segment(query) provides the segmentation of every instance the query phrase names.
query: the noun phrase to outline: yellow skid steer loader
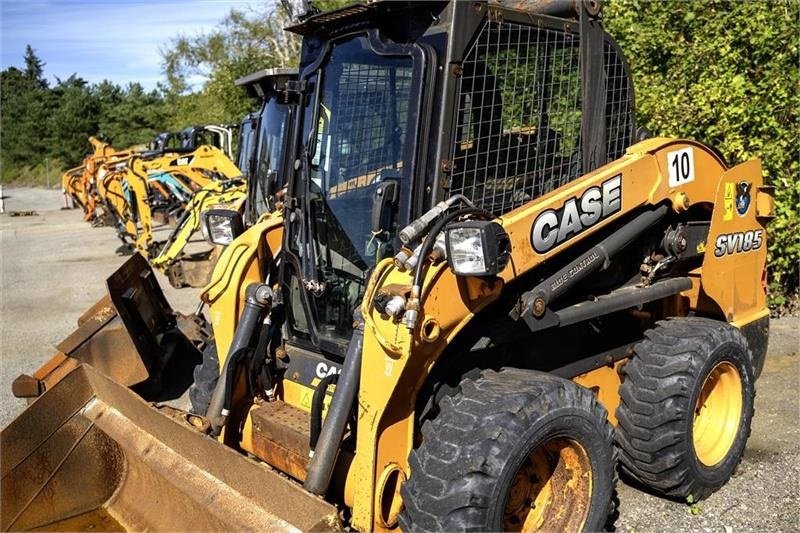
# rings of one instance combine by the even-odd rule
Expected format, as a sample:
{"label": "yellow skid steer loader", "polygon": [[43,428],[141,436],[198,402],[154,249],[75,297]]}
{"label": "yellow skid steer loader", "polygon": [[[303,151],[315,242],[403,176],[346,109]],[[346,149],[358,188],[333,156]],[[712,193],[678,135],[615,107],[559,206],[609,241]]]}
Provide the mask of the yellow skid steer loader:
{"label": "yellow skid steer loader", "polygon": [[[695,141],[637,136],[632,79],[621,50],[603,28],[600,2],[565,0],[488,2],[371,2],[307,16],[290,29],[303,37],[299,77],[287,90],[297,110],[288,160],[293,162],[280,217],[267,217],[244,231],[238,211],[212,210],[201,220],[211,240],[231,238],[201,296],[210,323],[173,313],[143,259],[134,257],[109,279],[109,296],[81,319],[80,328],[36,374],[17,378],[14,393],[34,401],[2,434],[2,529],[275,529],[597,531],[613,525],[617,471],[667,498],[700,500],[724,486],[743,455],[752,421],[755,382],[764,364],[770,319],[766,303],[766,225],[775,207],[757,159],[729,166],[715,150]],[[189,391],[191,412],[165,403]]]}
{"label": "yellow skid steer loader", "polygon": [[179,288],[187,286],[200,287],[206,285],[224,244],[230,241],[199,249],[191,240],[201,227],[202,213],[214,208],[234,210],[243,213],[244,226],[250,226],[263,216],[279,215],[276,207],[286,183],[278,176],[285,176],[286,151],[293,112],[287,100],[286,84],[298,76],[295,69],[266,69],[236,80],[237,85],[245,87],[249,95],[261,103],[258,112],[247,115],[241,123],[236,163],[246,183],[236,180],[211,182],[195,193],[177,222],[175,229],[164,243],[157,244],[161,251],[150,261],[153,266],[166,274],[172,286]]}

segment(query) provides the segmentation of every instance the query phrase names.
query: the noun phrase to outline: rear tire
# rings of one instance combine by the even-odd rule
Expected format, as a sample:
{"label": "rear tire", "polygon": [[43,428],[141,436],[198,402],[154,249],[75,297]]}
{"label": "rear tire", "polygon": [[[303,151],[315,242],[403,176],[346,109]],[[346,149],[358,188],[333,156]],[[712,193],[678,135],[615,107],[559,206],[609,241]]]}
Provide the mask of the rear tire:
{"label": "rear tire", "polygon": [[565,530],[599,530],[605,527],[614,508],[615,462],[611,428],[605,410],[590,391],[566,380],[539,372],[505,368],[502,372],[486,371],[477,379],[464,379],[455,395],[443,397],[439,405],[439,414],[422,424],[422,444],[410,453],[411,477],[401,490],[405,507],[400,516],[400,526],[405,531],[490,531],[530,529]]}
{"label": "rear tire", "polygon": [[215,343],[212,342],[206,346],[203,352],[203,359],[200,365],[195,366],[193,373],[194,378],[194,382],[189,389],[189,395],[192,407],[191,412],[205,417],[215,387],[219,377],[219,362]]}
{"label": "rear tire", "polygon": [[620,467],[622,472],[655,492],[671,497],[700,501],[726,483],[741,460],[750,431],[755,395],[752,359],[746,340],[739,330],[721,321],[695,317],[682,317],[659,322],[634,349],[635,354],[623,368],[623,383],[620,389],[621,402],[617,412],[616,441],[620,449]]}

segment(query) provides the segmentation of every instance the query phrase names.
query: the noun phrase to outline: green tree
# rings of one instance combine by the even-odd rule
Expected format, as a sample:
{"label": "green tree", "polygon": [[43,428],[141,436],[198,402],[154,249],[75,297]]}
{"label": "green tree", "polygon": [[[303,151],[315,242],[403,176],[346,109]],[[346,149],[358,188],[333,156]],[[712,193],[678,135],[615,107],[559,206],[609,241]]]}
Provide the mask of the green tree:
{"label": "green tree", "polygon": [[25,66],[25,74],[27,78],[41,88],[47,88],[48,85],[47,80],[43,77],[45,63],[35,54],[35,51],[29,43],[26,47],[24,58]]}
{"label": "green tree", "polygon": [[94,96],[99,105],[99,115],[98,132],[110,140],[115,147],[122,149],[133,146],[146,144],[158,133],[166,128],[165,124],[168,119],[168,112],[162,96],[158,91],[147,91],[138,83],[131,83],[124,89],[105,80],[94,88]]}
{"label": "green tree", "polygon": [[189,94],[192,87],[192,80],[203,80],[201,89],[188,100],[184,109],[195,122],[221,122],[238,121],[253,105],[243,92],[234,85],[235,79],[259,69],[296,64],[297,48],[296,40],[287,37],[282,30],[282,21],[288,20],[283,7],[279,6],[269,11],[248,13],[234,8],[219,26],[212,31],[192,36],[181,36],[172,41],[168,47],[162,50],[163,63],[169,94],[176,96]]}
{"label": "green tree", "polygon": [[[171,123],[173,129],[191,123],[238,122],[252,107],[252,102],[233,82],[238,78],[260,69],[296,66],[299,60],[300,38],[282,29],[293,23],[292,17],[301,14],[305,8],[303,1],[286,0],[261,10],[245,10],[233,9],[214,30],[192,36],[179,36],[161,50],[163,67],[167,80],[166,88],[167,96],[177,110]],[[314,7],[324,12],[352,3],[345,0],[320,0],[312,3]],[[202,80],[201,88],[193,93],[192,80]]]}
{"label": "green tree", "polygon": [[0,137],[0,157],[4,177],[13,167],[32,162],[47,149],[48,143],[46,124],[49,98],[47,90],[41,87],[35,79],[31,79],[24,71],[12,67],[0,73],[0,101],[2,133]]}
{"label": "green tree", "polygon": [[51,140],[50,147],[46,152],[47,156],[55,157],[71,164],[79,162],[81,155],[88,151],[87,137],[98,133],[98,118],[99,105],[91,91],[88,82],[74,74],[65,80],[59,80],[52,92],[53,104],[48,114],[48,119],[46,123],[47,132]]}
{"label": "green tree", "polygon": [[800,31],[797,0],[752,1],[746,2],[721,0],[691,1],[608,0],[605,10],[606,26],[626,53],[635,81],[638,122],[659,135],[693,138],[719,149],[731,165],[752,158],[761,158],[767,183],[776,186],[777,217],[769,226],[769,265],[773,291],[779,304],[781,291],[797,291],[800,257],[800,128],[798,120],[800,105],[800,73],[798,66]]}
{"label": "green tree", "polygon": [[157,132],[164,130],[171,114],[160,91],[145,91],[139,83],[133,83],[124,88],[107,81],[93,86],[77,75],[59,81],[51,88],[44,78],[44,64],[29,45],[23,59],[25,68],[10,67],[0,73],[0,128],[0,178],[4,182],[19,180],[43,184],[48,177],[52,184],[64,167],[77,165],[90,148],[86,138],[91,135],[102,135],[110,139],[118,148],[147,144]]}

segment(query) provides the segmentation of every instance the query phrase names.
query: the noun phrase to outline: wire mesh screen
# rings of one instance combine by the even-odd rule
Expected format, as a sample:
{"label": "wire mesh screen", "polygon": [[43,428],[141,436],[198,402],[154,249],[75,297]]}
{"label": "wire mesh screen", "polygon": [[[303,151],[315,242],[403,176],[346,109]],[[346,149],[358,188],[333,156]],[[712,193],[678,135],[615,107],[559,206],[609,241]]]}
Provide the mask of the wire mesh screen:
{"label": "wire mesh screen", "polygon": [[617,49],[608,42],[604,43],[604,51],[606,78],[606,93],[607,161],[612,161],[621,157],[633,139],[633,88],[624,66],[622,58]]}
{"label": "wire mesh screen", "polygon": [[[456,119],[456,137],[450,186],[450,194],[463,193],[478,205],[499,215],[553,190],[582,175],[581,144],[582,95],[580,49],[580,36],[576,33],[494,20],[485,23],[464,59]],[[607,81],[610,94],[607,107],[608,156],[621,154],[630,142],[629,90],[624,67],[614,49],[608,48],[605,55],[609,75]]]}
{"label": "wire mesh screen", "polygon": [[336,88],[333,105],[336,110],[335,116],[330,117],[330,150],[326,155],[332,168],[328,168],[328,197],[334,197],[352,189],[363,187],[372,182],[382,169],[402,169],[403,151],[405,137],[412,69],[409,61],[401,66],[352,63],[344,63]]}

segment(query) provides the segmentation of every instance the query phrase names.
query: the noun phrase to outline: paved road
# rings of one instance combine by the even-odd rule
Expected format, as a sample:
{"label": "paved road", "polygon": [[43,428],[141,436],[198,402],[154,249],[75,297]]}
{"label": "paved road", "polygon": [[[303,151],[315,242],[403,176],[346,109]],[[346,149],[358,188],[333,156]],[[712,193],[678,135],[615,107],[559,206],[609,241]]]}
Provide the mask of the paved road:
{"label": "paved road", "polygon": [[[19,373],[33,371],[52,354],[52,346],[74,329],[77,317],[104,294],[103,280],[126,259],[113,254],[118,242],[111,228],[92,228],[82,222],[79,211],[59,211],[59,193],[32,189],[6,189],[6,210],[36,209],[39,216],[14,218],[0,215],[0,425],[4,427],[25,405],[10,395],[10,383]],[[687,505],[654,497],[622,483],[619,488],[621,504],[617,528],[623,531],[776,531],[798,531],[800,523],[800,318],[773,320],[769,353],[764,372],[757,384],[756,414],[745,457],[736,475],[726,487],[692,509]],[[173,290],[162,276],[162,286],[174,307],[184,312],[192,311],[197,301],[197,289]]]}
{"label": "paved road", "polygon": [[[4,187],[6,215],[0,215],[0,427],[4,427],[26,403],[11,396],[11,383],[17,375],[34,371],[53,354],[55,345],[75,329],[77,318],[106,293],[104,280],[128,259],[113,253],[120,243],[111,227],[93,228],[82,220],[81,210],[60,210],[60,192],[40,189],[9,189]],[[198,289],[173,289],[160,273],[159,280],[168,299],[175,309],[187,313],[193,311],[197,304]],[[8,212],[36,210],[37,216],[11,217]]]}

